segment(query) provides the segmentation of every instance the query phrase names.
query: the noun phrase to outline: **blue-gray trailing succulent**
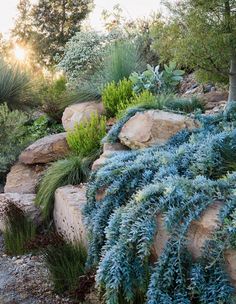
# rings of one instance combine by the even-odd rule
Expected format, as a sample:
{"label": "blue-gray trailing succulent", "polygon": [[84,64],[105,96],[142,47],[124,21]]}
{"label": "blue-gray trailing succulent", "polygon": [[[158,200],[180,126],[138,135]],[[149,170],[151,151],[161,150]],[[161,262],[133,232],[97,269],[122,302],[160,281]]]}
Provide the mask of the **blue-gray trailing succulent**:
{"label": "blue-gray trailing succulent", "polygon": [[[223,115],[215,116],[199,116],[202,126],[198,129],[193,131],[183,130],[170,139],[166,145],[153,147],[141,150],[121,152],[112,156],[102,168],[92,174],[89,184],[87,194],[88,202],[84,210],[85,218],[90,234],[88,265],[98,266],[96,280],[98,285],[104,293],[106,303],[111,304],[127,303],[168,304],[229,304],[236,303],[234,296],[234,290],[225,270],[224,249],[236,249],[236,222],[233,218],[236,214],[236,199],[235,195],[236,175],[236,133],[233,121],[227,121]],[[216,200],[224,201],[219,220],[222,223],[212,239],[207,242],[201,258],[194,261],[187,249],[186,235],[192,221],[199,219],[204,210]],[[165,215],[164,225],[171,236],[158,261],[153,261],[152,247],[158,228],[155,216],[160,213]],[[109,137],[116,141],[118,130],[126,120],[127,116],[113,128],[113,132]],[[105,196],[100,200],[96,201],[96,195],[102,188],[105,192]],[[132,110],[129,115],[133,114]]]}

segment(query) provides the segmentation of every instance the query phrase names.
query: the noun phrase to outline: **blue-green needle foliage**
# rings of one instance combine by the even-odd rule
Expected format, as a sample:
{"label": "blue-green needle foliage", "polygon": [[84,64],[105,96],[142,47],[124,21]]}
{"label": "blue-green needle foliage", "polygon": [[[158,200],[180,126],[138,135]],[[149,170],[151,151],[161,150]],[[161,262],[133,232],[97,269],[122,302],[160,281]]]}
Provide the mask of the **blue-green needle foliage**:
{"label": "blue-green needle foliage", "polygon": [[[232,286],[225,271],[224,249],[236,248],[236,223],[233,219],[236,213],[236,199],[235,195],[236,173],[236,132],[234,122],[227,121],[222,114],[214,116],[199,116],[202,126],[198,129],[192,132],[184,130],[174,136],[166,145],[153,147],[137,151],[127,151],[112,156],[102,168],[92,174],[87,193],[88,203],[84,210],[86,223],[91,235],[89,246],[88,264],[98,266],[96,278],[98,285],[104,293],[106,303],[110,304],[131,303],[140,304],[144,303],[151,304],[231,304],[235,303]],[[187,249],[187,240],[186,236],[191,222],[198,219],[207,207],[216,200],[225,202],[219,219],[222,223],[214,238],[206,244],[201,260],[193,261]],[[156,217],[160,213],[164,214],[164,225],[171,236],[159,259],[154,264],[152,252],[152,245],[158,229]],[[96,201],[96,194],[101,189],[105,189],[105,196],[100,201]],[[126,118],[115,127],[119,129]],[[129,115],[133,115],[132,109]]]}

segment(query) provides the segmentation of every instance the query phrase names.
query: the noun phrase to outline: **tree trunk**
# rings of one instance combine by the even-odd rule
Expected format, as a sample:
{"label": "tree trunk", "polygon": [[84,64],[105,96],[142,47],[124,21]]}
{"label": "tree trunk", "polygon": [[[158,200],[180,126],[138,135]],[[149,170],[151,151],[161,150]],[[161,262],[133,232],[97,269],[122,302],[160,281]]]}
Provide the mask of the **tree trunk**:
{"label": "tree trunk", "polygon": [[236,101],[236,53],[231,59],[231,64],[229,78],[229,93],[228,102]]}

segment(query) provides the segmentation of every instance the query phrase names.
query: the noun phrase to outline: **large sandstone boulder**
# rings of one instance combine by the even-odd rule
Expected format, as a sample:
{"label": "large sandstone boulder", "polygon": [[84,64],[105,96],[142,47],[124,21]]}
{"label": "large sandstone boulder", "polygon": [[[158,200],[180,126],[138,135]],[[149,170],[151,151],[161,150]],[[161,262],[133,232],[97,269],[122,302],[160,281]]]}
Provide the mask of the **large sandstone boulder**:
{"label": "large sandstone boulder", "polygon": [[[198,221],[194,221],[191,223],[187,237],[187,246],[189,251],[194,259],[201,257],[202,252],[205,242],[211,238],[214,232],[217,228],[219,224],[218,218],[223,202],[217,201],[210,206],[209,206]],[[157,222],[158,230],[156,234],[152,250],[152,253],[155,258],[159,258],[163,250],[169,239],[170,235],[166,229],[164,225],[164,217],[160,213],[157,217]],[[236,250],[229,250],[225,252],[225,257],[227,270],[233,284],[236,288]]]}
{"label": "large sandstone boulder", "polygon": [[100,115],[104,113],[104,108],[102,103],[98,103],[95,101],[90,101],[92,102],[87,102],[76,104],[70,106],[65,109],[62,118],[62,123],[65,130],[68,131],[74,128],[74,126],[89,119],[90,118],[92,114],[96,114]]}
{"label": "large sandstone boulder", "polygon": [[123,127],[119,135],[121,143],[132,149],[144,148],[156,144],[164,144],[174,135],[181,130],[185,128],[189,129],[193,129],[198,127],[198,122],[193,119],[183,115],[174,113],[157,110],[147,110],[149,111],[141,112],[137,113],[126,122]]}
{"label": "large sandstone boulder", "polygon": [[55,161],[56,160],[63,157],[69,153],[69,148],[66,139],[66,133],[58,133],[60,134],[56,134],[50,135],[38,140],[34,143],[28,147],[20,154],[19,159],[22,163],[27,164],[43,164]]}
{"label": "large sandstone boulder", "polygon": [[86,246],[87,242],[87,236],[86,229],[83,222],[82,215],[82,210],[86,202],[86,185],[74,186],[69,186],[58,188],[55,193],[54,215],[54,221],[57,232],[63,236],[67,240],[71,242],[75,242],[82,241]]}
{"label": "large sandstone boulder", "polygon": [[107,159],[113,154],[119,152],[128,150],[128,148],[120,143],[115,143],[111,144],[109,143],[105,143],[103,147],[103,152],[100,157],[100,158],[95,161],[92,166],[92,170],[94,170],[94,171],[98,169],[102,166],[103,166]]}
{"label": "large sandstone boulder", "polygon": [[5,229],[5,216],[7,208],[10,204],[14,204],[18,207],[37,224],[40,224],[41,220],[40,215],[40,210],[34,205],[35,195],[33,194],[29,194],[9,193],[3,193],[5,194],[0,194],[0,231],[4,231]]}
{"label": "large sandstone boulder", "polygon": [[7,174],[6,184],[4,188],[4,192],[9,193],[31,194],[37,193],[36,192],[36,188],[45,170],[45,166],[43,165],[26,165],[22,163],[18,162],[18,163],[14,165],[8,175]]}

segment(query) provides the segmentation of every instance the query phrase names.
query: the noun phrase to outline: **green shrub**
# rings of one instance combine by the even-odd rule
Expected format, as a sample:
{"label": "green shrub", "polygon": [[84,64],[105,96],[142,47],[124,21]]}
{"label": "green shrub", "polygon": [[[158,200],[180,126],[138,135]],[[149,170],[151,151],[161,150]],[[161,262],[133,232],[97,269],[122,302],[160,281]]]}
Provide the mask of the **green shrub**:
{"label": "green shrub", "polygon": [[93,114],[90,119],[80,124],[75,126],[73,131],[69,131],[67,134],[67,141],[69,146],[71,150],[81,157],[86,157],[91,155],[97,152],[101,145],[101,139],[105,136],[106,132],[106,118],[102,116],[100,118],[97,114]]}
{"label": "green shrub", "polygon": [[116,84],[114,81],[106,86],[103,91],[102,94],[102,101],[103,103],[108,117],[114,117],[117,113],[121,104],[127,104],[129,103],[129,99],[133,96],[132,86],[132,82],[130,80],[124,79],[123,79]]}
{"label": "green shrub", "polygon": [[52,280],[54,284],[55,291],[60,293],[66,291],[71,291],[75,289],[77,285],[80,276],[85,273],[85,264],[87,256],[86,250],[83,244],[73,245],[64,243],[57,246],[50,246],[45,250],[44,257],[47,266],[50,272]]}
{"label": "green shrub", "polygon": [[7,103],[8,105],[11,109],[17,107],[21,106],[20,102],[20,98],[19,98],[24,90],[26,89],[29,84],[29,79],[26,73],[22,70],[21,70],[20,66],[11,66],[5,62],[4,61],[4,60],[0,58],[0,103],[8,102]]}
{"label": "green shrub", "polygon": [[77,82],[79,78],[93,74],[97,69],[100,65],[104,57],[105,51],[109,44],[110,45],[112,41],[118,38],[118,33],[108,33],[107,35],[98,33],[99,32],[91,31],[89,32],[79,32],[74,35],[67,43],[64,49],[64,53],[58,65],[58,67],[64,71],[68,77],[71,83]]}
{"label": "green shrub", "polygon": [[63,126],[62,125],[57,123],[52,119],[50,119],[47,115],[43,115],[41,116],[32,122],[30,122],[27,126],[27,131],[32,141],[36,141],[38,139],[46,136],[51,134],[55,134],[59,133],[64,132]]}
{"label": "green shrub", "polygon": [[45,113],[50,117],[56,121],[61,122],[62,115],[65,108],[69,105],[76,102],[78,97],[76,91],[72,88],[67,88],[67,82],[66,77],[62,76],[57,79],[51,78],[44,78],[42,77],[34,80],[35,82],[34,86],[32,90],[32,99],[34,99],[34,103],[40,106]]}
{"label": "green shrub", "polygon": [[54,194],[57,188],[67,185],[77,185],[86,180],[86,178],[88,175],[88,168],[86,167],[87,163],[78,156],[70,156],[68,158],[56,161],[49,167],[44,176],[39,186],[39,189],[36,196],[36,205],[40,206],[42,210],[43,216],[45,220],[50,219],[53,210],[54,200]]}
{"label": "green shrub", "polygon": [[23,211],[13,204],[9,204],[9,206],[6,215],[6,229],[3,234],[4,240],[5,249],[7,254],[14,255],[24,254],[26,251],[26,246],[27,242],[31,240],[35,237],[36,233],[36,227],[32,220],[27,218]]}
{"label": "green shrub", "polygon": [[1,130],[0,135],[0,182],[3,182],[5,175],[20,153],[29,142],[29,139],[26,137],[27,129],[25,125],[28,119],[27,115],[17,110],[11,112],[6,104],[2,104],[0,107],[0,126]]}
{"label": "green shrub", "polygon": [[122,41],[117,41],[110,46],[106,51],[101,64],[97,66],[97,67],[93,74],[89,76],[80,77],[77,81],[78,96],[77,101],[78,102],[93,100],[98,100],[101,98],[102,92],[105,86],[113,81],[117,83],[124,78],[128,78],[132,72],[137,71],[142,71],[144,66],[143,62],[139,53],[138,49],[135,44],[127,42]]}
{"label": "green shrub", "polygon": [[204,112],[204,104],[198,98],[194,97],[190,99],[184,98],[176,98],[168,100],[165,104],[165,106],[166,108],[171,110],[178,111],[186,113],[191,113],[197,110],[202,110],[200,111]]}
{"label": "green shrub", "polygon": [[147,91],[143,91],[140,95],[134,94],[132,98],[128,99],[125,100],[120,102],[117,108],[118,112],[117,117],[120,118],[123,116],[127,109],[134,107],[139,106],[150,104],[155,105],[153,104],[157,103],[157,97],[152,94],[151,92]]}

